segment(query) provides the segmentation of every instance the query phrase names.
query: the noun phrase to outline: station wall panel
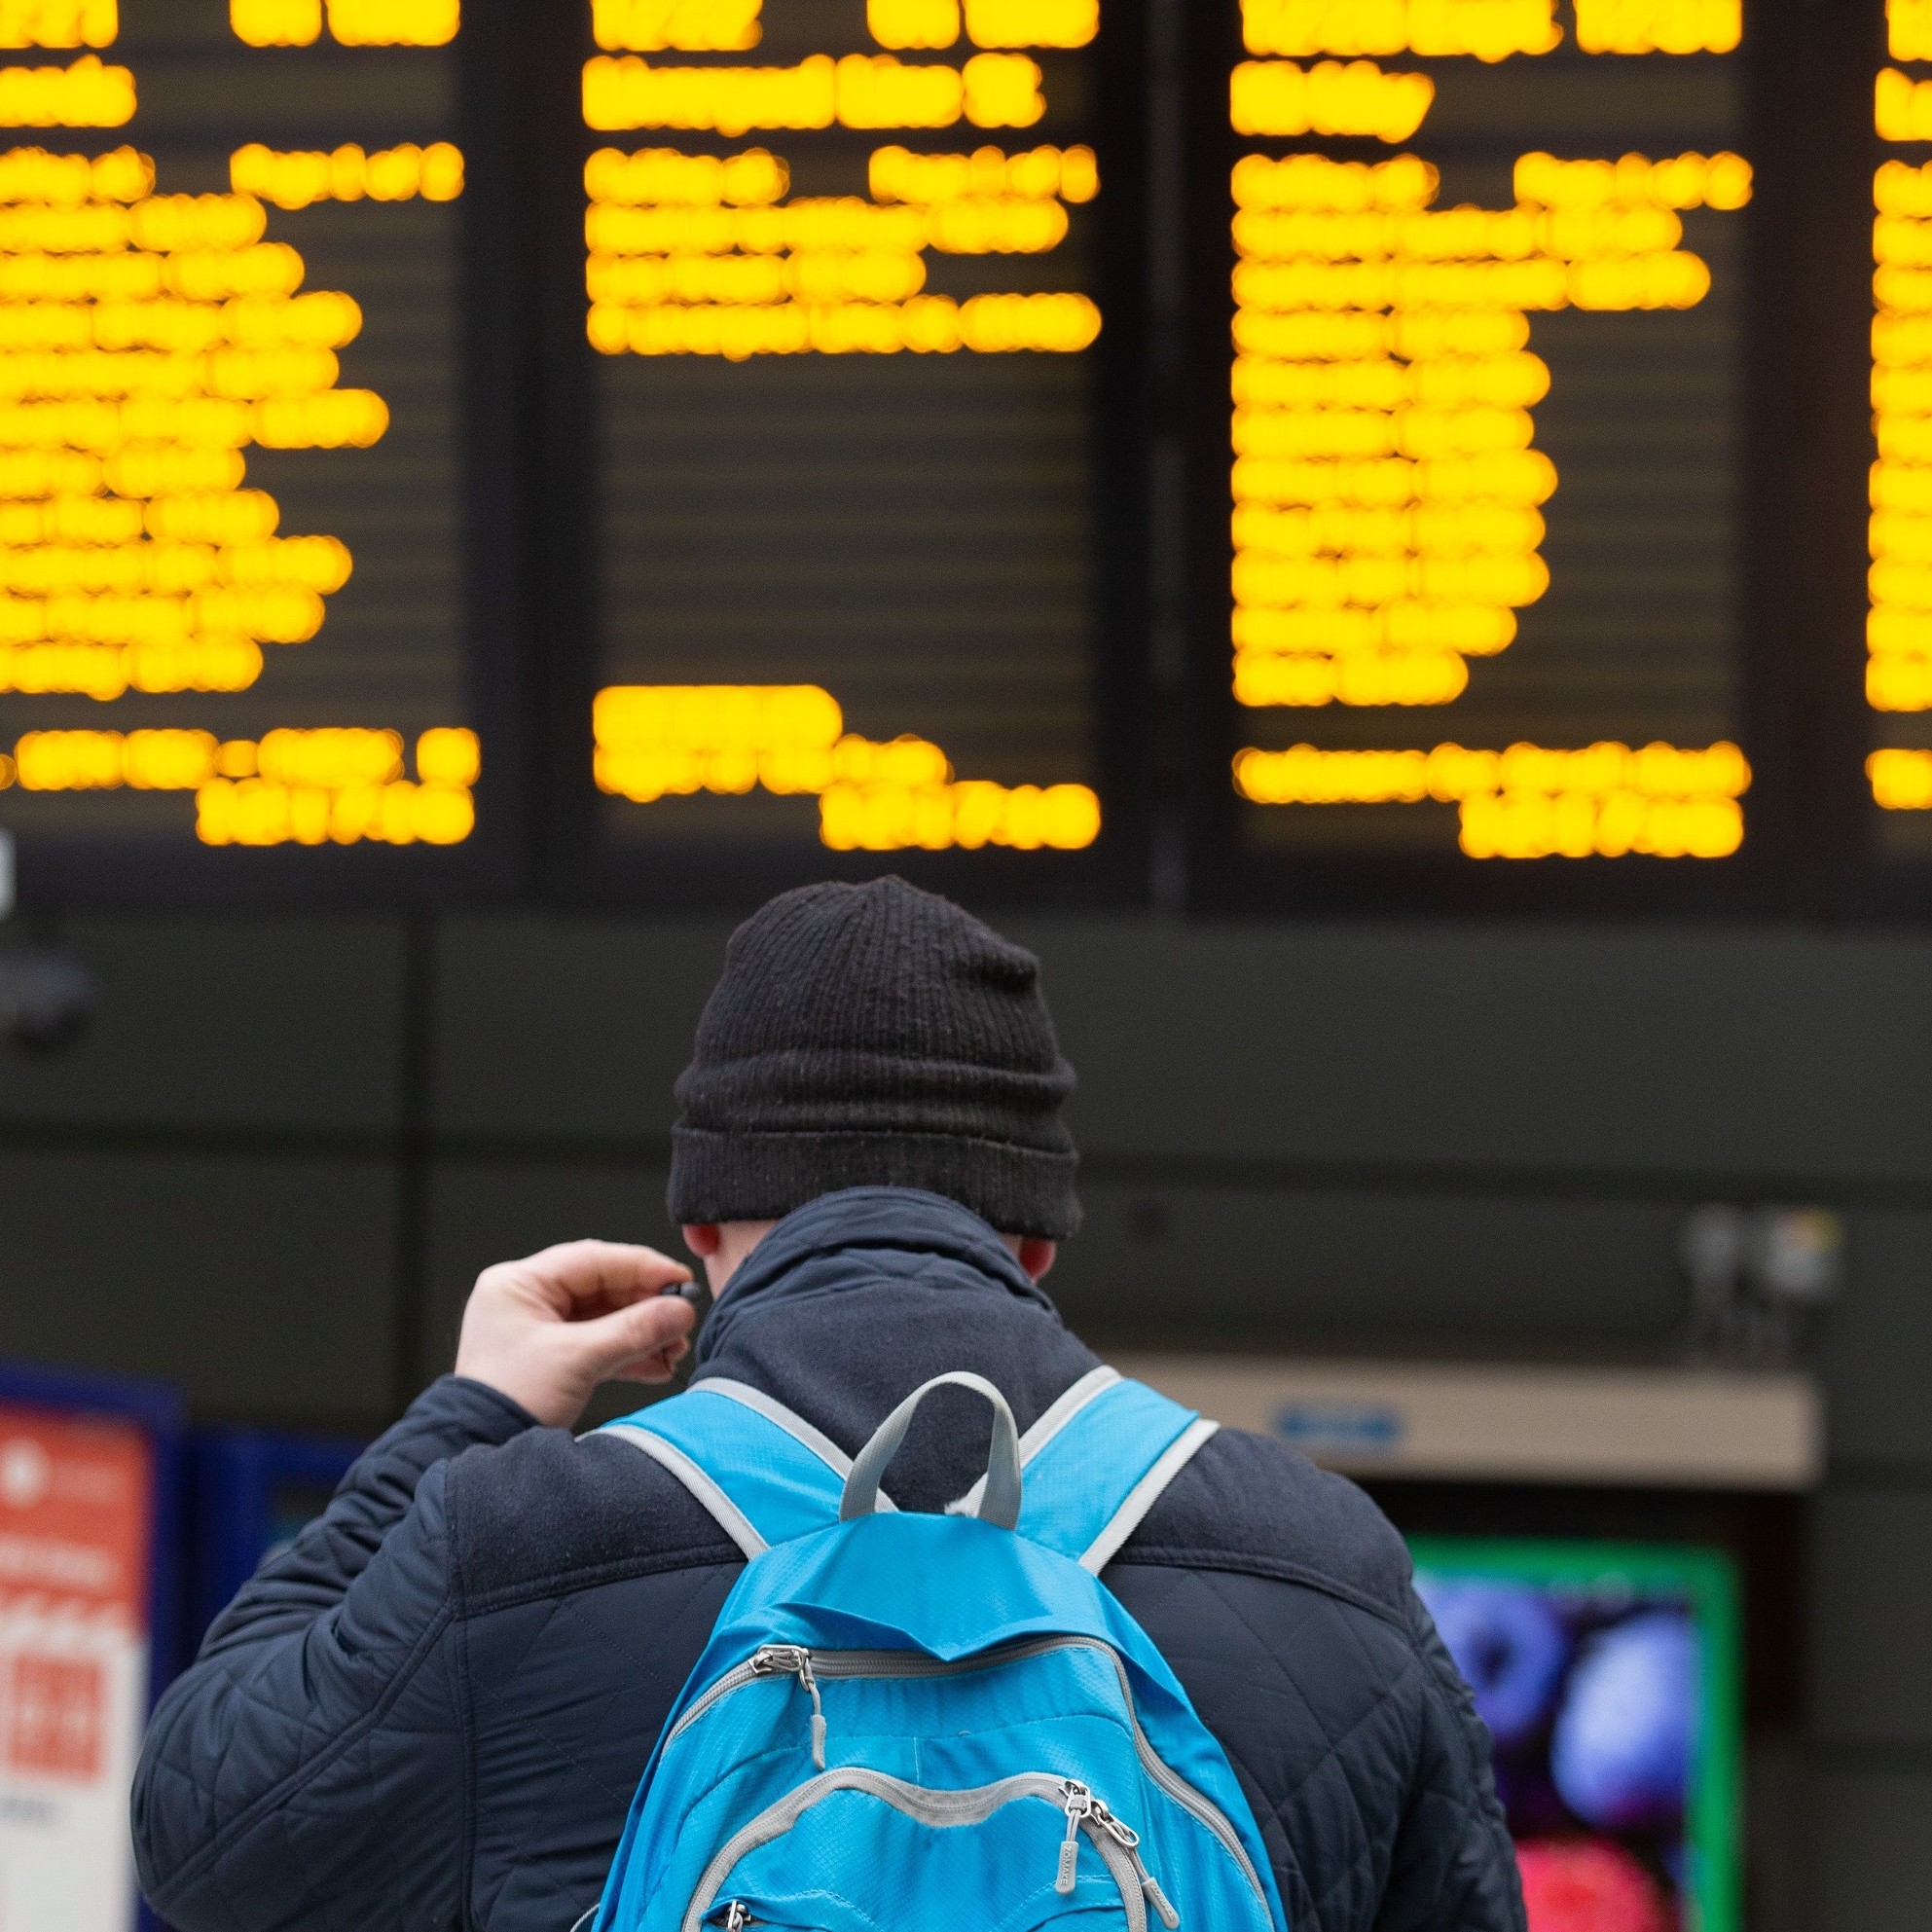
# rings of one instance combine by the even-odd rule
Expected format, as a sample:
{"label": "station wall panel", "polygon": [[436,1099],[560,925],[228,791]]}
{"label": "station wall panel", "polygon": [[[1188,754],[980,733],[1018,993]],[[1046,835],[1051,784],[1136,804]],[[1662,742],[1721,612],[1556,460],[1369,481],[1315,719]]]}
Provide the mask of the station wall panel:
{"label": "station wall panel", "polygon": [[443,926],[439,976],[436,1120],[443,1131],[530,1135],[668,1136],[674,1113],[672,1084],[687,1063],[699,1012],[721,967],[732,921],[619,922],[474,917],[452,919]]}
{"label": "station wall panel", "polygon": [[1828,1441],[1834,1460],[1867,1470],[1914,1471],[1932,1486],[1932,1407],[1924,1394],[1932,1384],[1932,1214],[1867,1212],[1849,1217],[1847,1244],[1848,1291],[1821,1322],[1815,1358],[1827,1394]]}
{"label": "station wall panel", "polygon": [[[422,1332],[421,1379],[425,1382],[452,1367],[464,1303],[479,1272],[495,1262],[518,1258],[557,1243],[586,1237],[639,1242],[682,1259],[687,1258],[664,1209],[665,1173],[660,1169],[553,1165],[446,1162],[435,1168],[430,1194],[428,1302]],[[608,1411],[638,1405],[634,1400]]]}
{"label": "station wall panel", "polygon": [[1084,1151],[1626,1169],[1654,1175],[1914,1176],[1932,1161],[1932,1119],[1915,1098],[1932,1064],[1932,1016],[1920,997],[1932,950],[1918,938],[1668,926],[1487,929],[1361,924],[1273,927],[1012,920],[1006,930],[1040,953],[1064,1046],[1083,1076],[1075,1113]]}
{"label": "station wall panel", "polygon": [[1924,1902],[1932,1888],[1932,1841],[1924,1827],[1932,1812],[1932,1772],[1921,1770],[1835,1770],[1814,1777],[1806,1840],[1805,1932],[1917,1932],[1924,1922]]}
{"label": "station wall panel", "polygon": [[1932,1748],[1932,1678],[1923,1661],[1932,1651],[1932,1491],[1901,1488],[1832,1492],[1819,1499],[1814,1512],[1811,1579],[1813,1736],[1828,1743]]}
{"label": "station wall panel", "polygon": [[[1920,999],[1932,944],[1887,933],[1825,937],[1789,930],[1657,928],[1185,927],[1154,920],[1004,918],[1002,929],[1039,953],[1064,1048],[1081,1075],[1071,1115],[1084,1154],[1157,1158],[1624,1171],[1685,1187],[1732,1176],[1907,1179],[1932,1166],[1932,1121],[1916,1099],[1932,1067],[1932,1017]],[[731,921],[601,922],[478,916],[446,924],[440,968],[437,1125],[450,1132],[634,1138],[667,1133],[699,1011],[720,968]]]}
{"label": "station wall panel", "polygon": [[1517,1354],[1540,1348],[1565,1354],[1655,1352],[1669,1346],[1684,1318],[1685,1294],[1674,1263],[1675,1214],[1658,1204],[1394,1193],[1134,1185],[1088,1181],[1080,1188],[1088,1219],[1047,1283],[1071,1325],[1103,1345],[1393,1353]]}
{"label": "station wall panel", "polygon": [[7,1292],[0,1299],[0,1355],[165,1379],[176,1383],[200,1413],[346,1427],[381,1424],[389,1401],[395,1254],[395,1186],[390,1168],[376,1162],[15,1153],[0,1153],[0,1228],[5,1228]]}
{"label": "station wall panel", "polygon": [[[252,1128],[387,1129],[396,1119],[399,1087],[398,1034],[403,983],[403,931],[394,920],[320,917],[291,920],[91,920],[55,930],[51,941],[75,955],[99,981],[98,1008],[87,1036],[70,1050],[48,1058],[0,1049],[0,1121]],[[31,935],[9,926],[0,932],[18,944]]]}

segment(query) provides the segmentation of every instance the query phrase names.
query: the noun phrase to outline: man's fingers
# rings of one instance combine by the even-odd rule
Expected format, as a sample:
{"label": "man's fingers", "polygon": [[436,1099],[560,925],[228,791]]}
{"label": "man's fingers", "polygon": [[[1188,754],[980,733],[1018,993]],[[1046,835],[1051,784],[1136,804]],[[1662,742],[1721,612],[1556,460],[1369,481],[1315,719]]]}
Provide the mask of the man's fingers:
{"label": "man's fingers", "polygon": [[626,1362],[604,1371],[603,1380],[611,1382],[650,1384],[659,1384],[672,1379],[677,1364],[688,1352],[688,1343],[680,1339],[654,1354]]}
{"label": "man's fingers", "polygon": [[667,1351],[681,1353],[696,1313],[681,1297],[652,1297],[600,1318],[572,1325],[568,1332],[571,1349],[584,1373],[597,1380],[608,1379],[633,1364],[658,1357],[666,1358],[665,1375],[669,1373],[669,1362],[677,1359]]}
{"label": "man's fingers", "polygon": [[549,1249],[516,1265],[554,1293],[565,1309],[602,1306],[620,1308],[660,1295],[665,1288],[691,1280],[690,1268],[645,1246],[583,1239]]}

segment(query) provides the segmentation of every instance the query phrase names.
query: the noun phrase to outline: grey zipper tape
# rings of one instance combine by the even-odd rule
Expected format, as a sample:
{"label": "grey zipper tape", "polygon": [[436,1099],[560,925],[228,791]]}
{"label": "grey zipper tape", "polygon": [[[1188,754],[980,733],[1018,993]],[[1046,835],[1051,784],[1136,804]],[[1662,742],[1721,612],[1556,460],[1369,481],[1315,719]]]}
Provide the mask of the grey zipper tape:
{"label": "grey zipper tape", "polygon": [[[809,1652],[813,1668],[820,1683],[846,1678],[941,1677],[990,1669],[1060,1650],[1089,1650],[1107,1659],[1114,1669],[1140,1761],[1151,1780],[1171,1800],[1216,1837],[1235,1860],[1258,1901],[1265,1904],[1266,1894],[1258,1873],[1235,1828],[1219,1806],[1180,1776],[1158,1756],[1141,1725],[1130,1679],[1123,1661],[1110,1646],[1087,1636],[1055,1636],[1026,1639],[967,1658],[946,1660],[916,1653],[885,1651]],[[682,1715],[666,1739],[666,1750],[723,1698],[754,1682],[783,1682],[782,1678],[757,1669],[753,1659],[725,1673]]]}
{"label": "grey zipper tape", "polygon": [[[857,1791],[880,1800],[919,1823],[940,1830],[982,1823],[1008,1804],[1029,1799],[1043,1801],[1062,1810],[1068,1779],[1054,1772],[1023,1773],[968,1790],[944,1790],[916,1786],[859,1766],[829,1770],[793,1789],[731,1837],[710,1862],[687,1908],[680,1932],[700,1932],[728,1876],[745,1857],[791,1830],[806,1812],[839,1791]],[[1087,1819],[1080,1825],[1118,1887],[1130,1932],[1148,1932],[1146,1899],[1131,1862],[1095,1820]]]}

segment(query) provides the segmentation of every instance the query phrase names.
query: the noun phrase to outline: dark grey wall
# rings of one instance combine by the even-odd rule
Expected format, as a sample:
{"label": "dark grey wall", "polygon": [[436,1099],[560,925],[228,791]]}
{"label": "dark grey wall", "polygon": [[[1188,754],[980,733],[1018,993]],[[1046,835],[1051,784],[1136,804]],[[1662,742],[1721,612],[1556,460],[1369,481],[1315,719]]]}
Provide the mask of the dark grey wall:
{"label": "dark grey wall", "polygon": [[[1810,1514],[1807,1726],[1800,1764],[1784,1772],[1808,1932],[1919,1932],[1932,1887],[1932,936],[1705,927],[1187,927],[1101,918],[1009,922],[1041,955],[1068,1049],[1084,1076],[1076,1109],[1090,1221],[1053,1280],[1065,1309],[1099,1341],[1603,1360],[1667,1359],[1683,1315],[1673,1248],[1683,1208],[1705,1197],[1822,1200],[1849,1213],[1852,1289],[1813,1349],[1831,1404],[1831,1482]],[[104,982],[100,1024],[73,1053],[40,1062],[0,1050],[0,1352],[172,1377],[203,1413],[369,1429],[446,1363],[467,1283],[487,1261],[585,1231],[669,1243],[661,1200],[670,1092],[725,935],[721,921],[569,922],[507,915],[415,928],[384,920],[112,921],[68,932]]]}

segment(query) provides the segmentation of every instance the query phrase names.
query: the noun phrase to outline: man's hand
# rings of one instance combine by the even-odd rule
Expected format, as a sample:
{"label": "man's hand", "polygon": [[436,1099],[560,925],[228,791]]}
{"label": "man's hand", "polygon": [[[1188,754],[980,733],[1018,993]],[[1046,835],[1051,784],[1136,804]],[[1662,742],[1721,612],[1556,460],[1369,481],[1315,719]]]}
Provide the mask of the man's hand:
{"label": "man's hand", "polygon": [[542,1424],[567,1428],[576,1421],[598,1384],[605,1379],[661,1384],[685,1353],[695,1311],[683,1297],[663,1295],[665,1288],[691,1280],[690,1269],[646,1247],[584,1240],[550,1248],[527,1259],[492,1266],[480,1276],[465,1310],[456,1367],[456,1374],[487,1384],[519,1403]]}

